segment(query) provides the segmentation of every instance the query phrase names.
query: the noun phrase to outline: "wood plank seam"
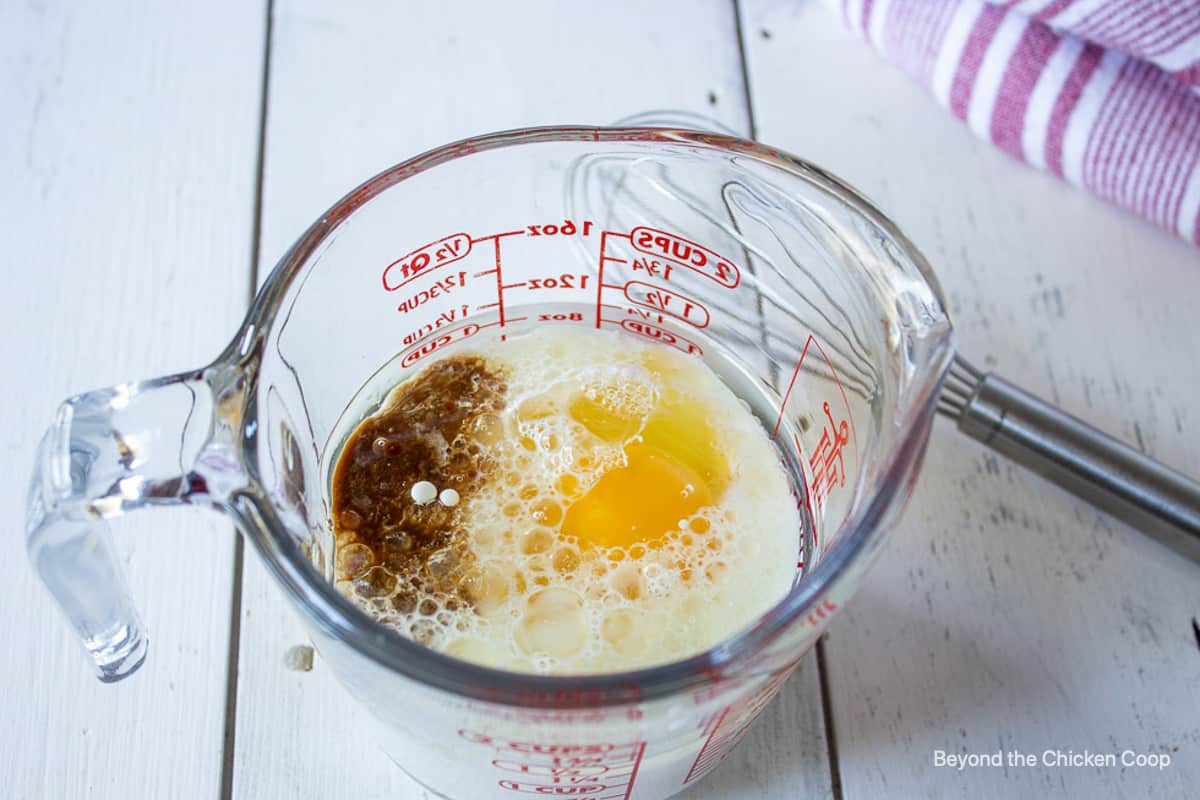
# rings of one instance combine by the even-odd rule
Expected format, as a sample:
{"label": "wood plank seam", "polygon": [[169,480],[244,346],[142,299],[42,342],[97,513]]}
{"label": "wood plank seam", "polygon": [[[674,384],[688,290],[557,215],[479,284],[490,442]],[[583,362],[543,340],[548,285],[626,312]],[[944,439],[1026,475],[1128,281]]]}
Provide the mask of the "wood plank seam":
{"label": "wood plank seam", "polygon": [[[235,547],[231,586],[230,620],[226,696],[220,791],[221,800],[232,800],[233,796],[236,735],[238,673],[241,628],[243,571],[245,544],[240,530],[234,529]],[[250,277],[247,290],[247,309],[254,303],[259,283],[263,196],[263,182],[266,136],[266,120],[269,96],[271,53],[274,0],[265,0],[264,42],[260,83],[260,101],[257,132],[255,189],[249,259]]]}
{"label": "wood plank seam", "polygon": [[[824,636],[815,644],[821,718],[826,744],[826,756],[830,773],[830,790],[834,800],[842,800],[842,786],[835,728],[831,705],[831,695],[823,646]],[[743,83],[744,100],[749,138],[757,140],[757,122],[755,117],[747,52],[746,32],[743,22],[741,0],[732,0],[739,61]],[[766,341],[765,318],[762,312],[761,295],[758,300],[759,314],[763,325],[762,338]],[[752,270],[750,254],[745,250],[745,262]],[[772,363],[772,369],[777,370],[776,366]]]}

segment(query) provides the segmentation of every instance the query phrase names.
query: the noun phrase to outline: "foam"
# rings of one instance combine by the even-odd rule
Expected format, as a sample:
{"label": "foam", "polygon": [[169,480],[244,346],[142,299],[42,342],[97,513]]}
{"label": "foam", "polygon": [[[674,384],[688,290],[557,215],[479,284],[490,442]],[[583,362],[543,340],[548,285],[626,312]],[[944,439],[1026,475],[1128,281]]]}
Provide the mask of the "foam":
{"label": "foam", "polygon": [[[339,535],[339,589],[383,623],[425,645],[474,662],[515,671],[576,674],[623,670],[677,660],[704,650],[746,626],[787,593],[795,573],[800,521],[785,473],[760,423],[699,359],[614,332],[552,327],[471,348],[468,353],[505,378],[505,399],[466,422],[466,466],[477,479],[453,511],[450,544],[429,556],[419,581],[390,573],[371,550]],[[684,475],[678,497],[655,497],[653,487],[638,487],[646,520],[668,519],[670,529],[647,533],[641,539],[607,547],[604,531],[587,540],[563,530],[609,512],[598,483],[640,454],[650,453],[646,474]],[[686,447],[685,464],[658,464],[647,440]],[[683,518],[670,517],[671,508],[700,506]],[[581,498],[593,498],[583,514]]]}

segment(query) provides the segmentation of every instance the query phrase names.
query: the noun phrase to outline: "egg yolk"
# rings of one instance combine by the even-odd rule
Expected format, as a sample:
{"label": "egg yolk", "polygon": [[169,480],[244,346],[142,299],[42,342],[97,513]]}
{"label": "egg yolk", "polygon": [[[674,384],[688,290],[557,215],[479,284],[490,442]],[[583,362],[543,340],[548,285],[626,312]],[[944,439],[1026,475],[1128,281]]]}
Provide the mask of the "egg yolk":
{"label": "egg yolk", "polygon": [[624,446],[625,464],[606,472],[587,492],[568,506],[561,531],[585,545],[607,548],[645,544],[652,547],[668,532],[680,530],[680,523],[703,507],[717,502],[731,479],[728,463],[718,445],[717,436],[700,405],[678,396],[663,398],[643,420],[580,397],[568,407],[572,417],[602,439],[612,442],[631,436],[641,426],[641,433]]}

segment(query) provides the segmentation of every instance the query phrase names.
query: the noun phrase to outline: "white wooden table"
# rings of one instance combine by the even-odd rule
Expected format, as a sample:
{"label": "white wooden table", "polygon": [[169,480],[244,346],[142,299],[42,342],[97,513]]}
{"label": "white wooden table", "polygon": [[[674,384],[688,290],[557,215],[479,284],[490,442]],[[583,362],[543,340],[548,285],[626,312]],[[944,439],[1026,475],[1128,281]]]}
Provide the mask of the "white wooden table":
{"label": "white wooden table", "polygon": [[[490,130],[559,122],[604,123],[647,109],[687,109],[815,161],[859,186],[902,226],[935,264],[950,299],[963,352],[1185,471],[1200,475],[1200,357],[1195,322],[1200,291],[1200,251],[992,150],[810,0],[494,4],[295,0],[69,3],[0,1],[0,237],[5,250],[0,296],[6,328],[2,498],[9,520],[0,565],[0,600],[6,632],[0,727],[0,796],[15,798],[424,798],[357,727],[361,720],[319,659],[311,673],[289,671],[283,653],[305,639],[279,594],[224,520],[198,511],[137,514],[116,531],[155,642],[143,672],[119,686],[99,686],[27,566],[22,545],[24,491],[35,444],[58,401],[73,392],[203,364],[234,330],[256,285],[294,237],[341,192],[383,167],[447,140]],[[744,743],[691,798],[1027,796],[1196,796],[1200,781],[1200,570],[938,424],[919,487],[881,565]],[[937,768],[932,754],[957,751],[1169,752],[1170,768]]]}

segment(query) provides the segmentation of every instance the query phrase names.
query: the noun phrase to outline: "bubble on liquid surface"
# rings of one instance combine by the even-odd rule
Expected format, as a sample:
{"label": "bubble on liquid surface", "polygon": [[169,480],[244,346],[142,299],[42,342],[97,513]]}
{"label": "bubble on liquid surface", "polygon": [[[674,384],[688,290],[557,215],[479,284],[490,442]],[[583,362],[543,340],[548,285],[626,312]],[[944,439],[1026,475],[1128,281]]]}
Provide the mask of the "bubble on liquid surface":
{"label": "bubble on liquid surface", "polygon": [[536,592],[526,600],[524,612],[516,627],[515,634],[516,645],[528,656],[541,656],[545,655],[561,658],[576,654],[583,648],[588,634],[588,624],[581,597],[571,589],[551,588]]}

